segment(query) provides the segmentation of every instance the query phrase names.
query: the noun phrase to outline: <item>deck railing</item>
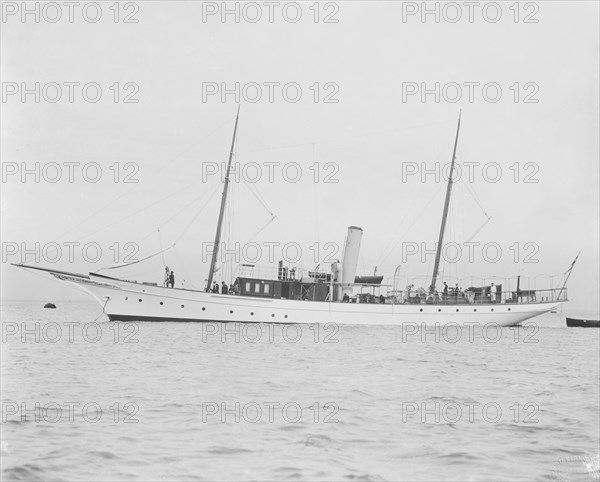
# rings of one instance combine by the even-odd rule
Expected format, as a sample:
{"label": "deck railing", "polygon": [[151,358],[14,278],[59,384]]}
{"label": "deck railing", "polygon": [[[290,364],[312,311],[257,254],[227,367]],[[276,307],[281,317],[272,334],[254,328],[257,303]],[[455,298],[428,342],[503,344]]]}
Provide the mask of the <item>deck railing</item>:
{"label": "deck railing", "polygon": [[[471,305],[545,303],[567,301],[567,289],[563,288],[524,290],[512,290],[496,291],[495,297],[492,296],[490,286],[486,286],[463,290],[450,288],[447,296],[440,292],[431,294],[422,288],[410,291],[398,290],[389,291],[382,298],[379,293],[384,293],[385,285],[364,287],[360,288],[360,293],[355,292],[351,297],[350,302],[356,302],[357,295],[361,297],[360,302],[381,303],[384,297],[386,304],[418,304],[441,305]],[[237,276],[241,277],[274,280],[294,280],[299,281],[306,277],[314,280],[315,276],[321,278],[318,282],[328,284],[327,273],[297,267],[286,269],[249,265],[240,265]],[[499,284],[496,289],[502,288]],[[368,290],[365,294],[362,289]],[[334,283],[336,287],[340,283]]]}
{"label": "deck railing", "polygon": [[533,290],[505,291],[497,292],[494,298],[489,290],[485,292],[481,291],[480,292],[464,291],[452,292],[445,296],[439,292],[432,295],[422,290],[408,292],[404,291],[396,291],[394,296],[388,297],[393,304],[424,304],[447,305],[458,305],[505,304],[542,303],[564,301],[568,301],[566,288],[557,288],[555,289]]}

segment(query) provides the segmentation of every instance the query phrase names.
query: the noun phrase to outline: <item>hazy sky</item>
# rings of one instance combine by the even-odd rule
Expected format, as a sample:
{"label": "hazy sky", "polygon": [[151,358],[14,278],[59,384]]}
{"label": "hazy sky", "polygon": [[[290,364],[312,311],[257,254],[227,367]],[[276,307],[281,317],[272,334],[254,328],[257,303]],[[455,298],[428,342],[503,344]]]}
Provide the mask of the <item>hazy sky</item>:
{"label": "hazy sky", "polygon": [[[22,260],[21,248],[40,249],[39,265],[85,273],[113,263],[116,242],[122,260],[128,241],[139,246],[138,259],[182,239],[163,256],[186,286],[201,288],[209,267],[201,259],[202,245],[213,240],[220,196],[220,178],[202,172],[227,161],[236,110],[235,94],[222,99],[220,90],[240,88],[241,115],[235,160],[243,164],[257,163],[264,176],[249,189],[243,182],[233,182],[224,240],[245,243],[272,218],[257,197],[278,217],[253,239],[263,247],[262,265],[268,262],[268,243],[274,243],[277,260],[285,243],[298,242],[305,252],[302,267],[312,269],[331,250],[328,241],[342,245],[348,225],[364,228],[359,274],[372,274],[375,266],[390,284],[396,266],[401,264],[399,283],[428,284],[434,256],[406,255],[406,249],[432,249],[437,238],[446,184],[431,173],[421,182],[421,170],[450,162],[459,108],[463,117],[456,161],[472,165],[473,183],[463,177],[454,187],[446,240],[463,247],[460,263],[444,263],[440,281],[476,277],[499,281],[519,275],[532,287],[555,286],[579,250],[582,254],[569,283],[571,309],[598,310],[599,288],[598,2],[499,2],[482,2],[471,14],[464,3],[425,2],[433,12],[422,18],[421,2],[278,2],[270,22],[268,2],[226,4],[240,13],[221,17],[221,2],[149,2],[121,3],[118,9],[100,2],[101,19],[95,7],[75,6],[70,23],[68,6],[59,1],[60,12],[33,1],[26,5],[35,12],[22,17],[21,2],[3,3],[2,34],[2,298],[53,300],[84,298],[73,289],[8,265]],[[161,257],[109,274],[161,282],[163,261]],[[84,243],[98,243],[104,254],[101,262],[86,262],[80,249]],[[465,243],[485,221],[484,211],[493,218],[476,236],[472,263]],[[64,248],[56,263],[49,263],[54,241]],[[22,167],[34,170],[39,162],[40,182],[31,174],[22,179]],[[483,246],[500,246],[503,254],[494,262],[495,250],[482,254]],[[65,243],[78,243],[71,261]],[[62,169],[62,178],[53,184],[57,165]],[[96,183],[94,163],[103,169]],[[263,96],[254,103],[258,85]],[[33,254],[23,260],[36,265]]]}

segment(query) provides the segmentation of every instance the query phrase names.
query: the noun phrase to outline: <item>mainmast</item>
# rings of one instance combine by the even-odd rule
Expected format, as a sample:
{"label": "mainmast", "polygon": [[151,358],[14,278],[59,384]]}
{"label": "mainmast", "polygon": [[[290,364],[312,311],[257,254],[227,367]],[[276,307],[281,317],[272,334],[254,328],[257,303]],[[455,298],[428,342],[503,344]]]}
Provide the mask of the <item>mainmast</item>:
{"label": "mainmast", "polygon": [[461,112],[460,110],[452,158],[449,178],[446,193],[445,202],[436,252],[435,264],[434,265],[433,276],[430,288],[430,292],[435,291],[439,267],[443,241],[449,206],[453,180],[453,173],[455,164],[456,152],[459,134],[461,117]]}
{"label": "mainmast", "polygon": [[238,104],[238,107],[235,124],[231,147],[223,190],[217,227],[215,237],[210,268],[206,287],[206,291],[210,291],[214,276],[216,263],[218,256],[218,250],[220,242],[225,208],[226,204],[229,181],[231,166],[234,150],[237,130],[240,106]]}

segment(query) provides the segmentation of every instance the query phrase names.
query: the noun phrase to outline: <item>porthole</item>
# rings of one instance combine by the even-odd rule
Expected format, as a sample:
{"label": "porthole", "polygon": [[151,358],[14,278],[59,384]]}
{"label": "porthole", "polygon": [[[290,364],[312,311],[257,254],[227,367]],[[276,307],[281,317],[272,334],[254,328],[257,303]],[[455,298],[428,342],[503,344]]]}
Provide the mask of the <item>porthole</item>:
{"label": "porthole", "polygon": [[270,315],[273,317],[275,317],[275,314]]}
{"label": "porthole", "polygon": [[128,297],[125,297],[125,300],[128,300]]}
{"label": "porthole", "polygon": [[459,309],[456,309],[456,312],[459,312]]}
{"label": "porthole", "polygon": [[137,300],[140,302],[142,302],[142,299]]}
{"label": "porthole", "polygon": [[165,304],[161,301],[160,304],[161,305]]}
{"label": "porthole", "polygon": [[233,310],[230,310],[230,314],[233,314]]}
{"label": "porthole", "polygon": [[184,308],[184,305],[182,303],[181,308]]}
{"label": "porthole", "polygon": [[423,312],[423,309],[421,307],[420,312]]}
{"label": "porthole", "polygon": [[252,315],[250,316],[254,316],[254,312],[249,313]]}
{"label": "porthole", "polygon": [[204,307],[202,307],[202,311],[205,311],[207,309]]}
{"label": "porthole", "polygon": [[287,319],[288,317],[288,315],[286,315],[283,317]]}
{"label": "porthole", "polygon": [[438,312],[441,312],[441,309],[438,309]]}
{"label": "porthole", "polygon": [[478,309],[474,309],[474,312],[478,311],[476,310]]}
{"label": "porthole", "polygon": [[492,307],[491,311],[494,312],[494,309]]}
{"label": "porthole", "polygon": [[508,311],[511,311],[511,308],[508,308]]}

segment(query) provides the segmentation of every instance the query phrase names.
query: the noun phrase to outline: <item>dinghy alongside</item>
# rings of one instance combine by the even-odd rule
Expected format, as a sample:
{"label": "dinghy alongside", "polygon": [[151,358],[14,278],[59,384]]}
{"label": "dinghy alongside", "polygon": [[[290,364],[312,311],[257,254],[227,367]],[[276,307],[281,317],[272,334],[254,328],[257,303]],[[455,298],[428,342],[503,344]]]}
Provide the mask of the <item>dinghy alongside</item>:
{"label": "dinghy alongside", "polygon": [[594,320],[580,319],[566,317],[566,323],[568,327],[596,327],[596,328],[600,327],[600,320]]}

